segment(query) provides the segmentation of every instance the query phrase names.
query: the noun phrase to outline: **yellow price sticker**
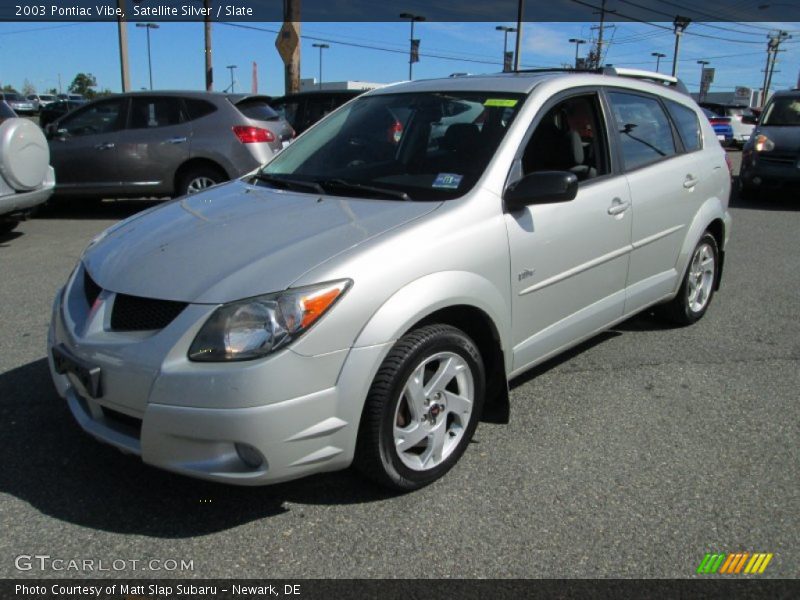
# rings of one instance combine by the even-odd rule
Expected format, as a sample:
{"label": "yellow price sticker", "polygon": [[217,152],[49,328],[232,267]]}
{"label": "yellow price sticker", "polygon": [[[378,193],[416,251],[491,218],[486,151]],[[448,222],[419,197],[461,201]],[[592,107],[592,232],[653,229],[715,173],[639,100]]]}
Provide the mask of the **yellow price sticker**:
{"label": "yellow price sticker", "polygon": [[514,107],[519,102],[515,99],[505,99],[491,98],[484,101],[484,106],[489,107]]}

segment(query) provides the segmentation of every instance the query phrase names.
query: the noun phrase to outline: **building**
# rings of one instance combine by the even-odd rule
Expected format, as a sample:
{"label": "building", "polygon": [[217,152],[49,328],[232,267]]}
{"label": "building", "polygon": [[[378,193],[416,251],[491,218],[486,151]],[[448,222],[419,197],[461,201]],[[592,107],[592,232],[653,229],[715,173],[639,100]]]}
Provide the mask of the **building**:
{"label": "building", "polygon": [[315,78],[300,79],[300,92],[319,90],[337,91],[346,90],[370,90],[385,86],[387,84],[379,83],[375,83],[359,81],[351,81],[325,82],[320,86]]}

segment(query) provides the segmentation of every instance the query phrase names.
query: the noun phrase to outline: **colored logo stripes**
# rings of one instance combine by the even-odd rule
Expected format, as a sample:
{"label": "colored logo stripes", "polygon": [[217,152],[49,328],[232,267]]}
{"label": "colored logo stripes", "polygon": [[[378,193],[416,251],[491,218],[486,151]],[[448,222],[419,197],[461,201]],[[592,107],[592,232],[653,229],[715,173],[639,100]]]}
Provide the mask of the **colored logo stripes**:
{"label": "colored logo stripes", "polygon": [[764,572],[767,566],[773,557],[773,553],[755,553],[742,552],[738,553],[706,553],[696,572],[700,574],[760,574]]}

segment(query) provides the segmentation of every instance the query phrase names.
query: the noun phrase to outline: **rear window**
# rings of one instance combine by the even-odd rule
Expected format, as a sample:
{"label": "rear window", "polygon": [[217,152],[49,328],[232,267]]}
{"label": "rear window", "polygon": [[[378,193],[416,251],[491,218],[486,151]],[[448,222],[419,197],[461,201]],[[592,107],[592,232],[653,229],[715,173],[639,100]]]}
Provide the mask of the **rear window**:
{"label": "rear window", "polygon": [[694,110],[673,101],[666,101],[667,108],[675,124],[686,151],[691,152],[701,149],[702,145],[702,139],[700,123]]}
{"label": "rear window", "polygon": [[280,116],[269,105],[264,99],[244,99],[236,104],[236,108],[245,116],[250,119],[265,121],[276,120]]}
{"label": "rear window", "polygon": [[609,95],[620,138],[625,169],[630,170],[650,164],[675,154],[676,150],[669,121],[660,104],[655,98],[631,94],[614,92]]}
{"label": "rear window", "polygon": [[187,114],[189,120],[193,120],[198,119],[214,112],[216,108],[213,104],[205,100],[192,98],[184,98],[184,102]]}

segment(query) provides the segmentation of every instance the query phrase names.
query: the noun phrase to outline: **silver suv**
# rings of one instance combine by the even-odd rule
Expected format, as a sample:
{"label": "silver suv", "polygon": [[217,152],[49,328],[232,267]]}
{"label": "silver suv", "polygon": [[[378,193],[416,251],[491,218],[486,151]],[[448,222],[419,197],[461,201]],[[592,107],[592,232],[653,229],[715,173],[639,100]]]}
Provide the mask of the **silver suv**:
{"label": "silver suv", "polygon": [[731,224],[727,208],[731,184],[724,154],[708,121],[675,79],[639,72],[538,72],[414,81],[369,92],[327,116],[255,174],[135,216],[110,228],[91,242],[54,304],[48,347],[53,381],[80,425],[92,435],[161,468],[201,478],[246,485],[273,483],[353,464],[375,481],[402,490],[416,489],[444,475],[465,451],[484,409],[507,398],[509,378],[655,304],[678,324],[690,324],[703,317],[717,288]]}

